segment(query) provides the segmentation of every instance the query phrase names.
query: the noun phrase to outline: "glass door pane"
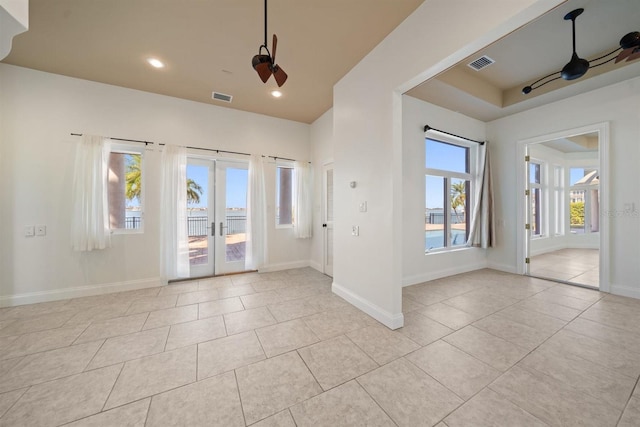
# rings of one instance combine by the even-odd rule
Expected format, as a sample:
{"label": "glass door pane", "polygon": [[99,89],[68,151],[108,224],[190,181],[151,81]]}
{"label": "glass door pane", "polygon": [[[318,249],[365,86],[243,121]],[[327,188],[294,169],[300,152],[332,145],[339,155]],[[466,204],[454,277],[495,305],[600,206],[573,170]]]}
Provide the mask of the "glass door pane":
{"label": "glass door pane", "polygon": [[218,161],[217,166],[216,197],[217,201],[216,218],[216,248],[217,252],[216,261],[216,274],[245,271],[246,231],[247,215],[246,208],[248,173],[247,164],[238,162]]}
{"label": "glass door pane", "polygon": [[187,218],[188,228],[189,250],[190,276],[195,278],[214,275],[214,268],[213,239],[211,226],[213,221],[213,205],[214,201],[213,192],[214,163],[212,160],[189,158],[187,166]]}

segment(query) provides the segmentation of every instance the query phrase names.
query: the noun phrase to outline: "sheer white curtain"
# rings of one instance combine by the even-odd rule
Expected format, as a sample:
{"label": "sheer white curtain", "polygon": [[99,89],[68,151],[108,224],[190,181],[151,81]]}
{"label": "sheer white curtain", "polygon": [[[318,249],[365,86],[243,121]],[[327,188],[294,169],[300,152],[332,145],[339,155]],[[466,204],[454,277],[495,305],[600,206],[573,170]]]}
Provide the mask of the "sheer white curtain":
{"label": "sheer white curtain", "polygon": [[487,142],[479,147],[479,165],[476,188],[475,200],[476,202],[471,219],[470,231],[467,246],[475,246],[483,248],[493,247],[496,243],[495,232],[493,194],[489,151]]}
{"label": "sheer white curtain", "polygon": [[294,233],[296,238],[311,238],[313,234],[312,211],[313,196],[312,195],[312,170],[310,164],[307,162],[296,161],[294,164],[294,177],[295,181],[294,198],[294,222]]}
{"label": "sheer white curtain", "polygon": [[162,175],[161,212],[161,277],[164,284],[169,280],[189,277],[189,261],[187,220],[186,169],[187,163],[186,148],[172,145],[165,145],[162,155]]}
{"label": "sheer white curtain", "polygon": [[111,246],[108,207],[108,193],[107,189],[108,171],[108,164],[110,152],[110,144],[109,139],[99,136],[85,134],[76,147],[72,192],[72,248],[76,251],[88,251],[107,248]]}
{"label": "sheer white curtain", "polygon": [[251,155],[248,172],[247,205],[246,239],[245,260],[245,268],[248,270],[257,270],[264,265],[266,258],[266,251],[265,247],[266,239],[266,204],[264,170],[264,160],[262,156],[258,155]]}

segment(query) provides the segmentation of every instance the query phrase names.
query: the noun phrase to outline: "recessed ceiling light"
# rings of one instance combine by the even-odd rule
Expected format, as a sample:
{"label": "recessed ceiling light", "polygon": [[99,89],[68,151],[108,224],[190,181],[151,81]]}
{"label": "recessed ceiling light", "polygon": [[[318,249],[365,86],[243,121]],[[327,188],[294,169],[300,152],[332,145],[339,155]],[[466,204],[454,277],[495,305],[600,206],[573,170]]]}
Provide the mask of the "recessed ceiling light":
{"label": "recessed ceiling light", "polygon": [[165,64],[161,61],[155,58],[150,58],[146,60],[149,64],[155,68],[164,68]]}
{"label": "recessed ceiling light", "polygon": [[277,90],[273,90],[271,93],[271,94],[273,97],[278,98],[282,96],[282,92],[281,92]]}

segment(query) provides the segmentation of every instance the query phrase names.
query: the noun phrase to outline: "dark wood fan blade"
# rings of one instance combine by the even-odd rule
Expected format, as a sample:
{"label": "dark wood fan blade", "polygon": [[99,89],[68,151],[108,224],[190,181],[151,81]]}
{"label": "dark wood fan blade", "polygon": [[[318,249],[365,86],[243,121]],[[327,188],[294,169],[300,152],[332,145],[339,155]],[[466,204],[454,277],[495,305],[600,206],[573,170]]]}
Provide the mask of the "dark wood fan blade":
{"label": "dark wood fan blade", "polygon": [[635,48],[636,47],[633,47],[622,50],[615,59],[615,63],[621,62],[632,54]]}
{"label": "dark wood fan blade", "polygon": [[276,61],[276,53],[277,41],[277,37],[275,33],[274,33],[273,37],[272,46],[272,61],[275,65]]}
{"label": "dark wood fan blade", "polygon": [[634,52],[630,55],[627,58],[627,62],[633,61],[634,60],[640,58],[640,48],[636,48]]}
{"label": "dark wood fan blade", "polygon": [[272,73],[270,65],[270,63],[266,62],[257,64],[255,68],[260,78],[263,82],[264,83],[266,83]]}
{"label": "dark wood fan blade", "polygon": [[273,74],[276,81],[279,87],[281,87],[286,81],[288,77],[286,73],[278,65],[274,65],[273,68]]}

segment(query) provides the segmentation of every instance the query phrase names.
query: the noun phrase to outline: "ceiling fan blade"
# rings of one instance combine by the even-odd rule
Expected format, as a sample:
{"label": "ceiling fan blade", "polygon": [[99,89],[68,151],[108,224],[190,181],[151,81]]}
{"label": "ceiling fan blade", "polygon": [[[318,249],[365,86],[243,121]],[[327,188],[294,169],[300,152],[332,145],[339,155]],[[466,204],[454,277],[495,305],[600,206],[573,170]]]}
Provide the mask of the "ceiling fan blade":
{"label": "ceiling fan blade", "polygon": [[275,59],[276,57],[277,38],[277,37],[275,33],[273,35],[272,48],[272,52],[273,52],[272,57],[272,61],[275,65],[276,61]]}
{"label": "ceiling fan blade", "polygon": [[286,73],[278,65],[274,65],[273,68],[273,74],[277,84],[280,87],[285,83],[288,77]]}
{"label": "ceiling fan blade", "polygon": [[636,59],[640,58],[640,48],[636,48],[634,52],[628,56],[627,61],[628,62],[632,61]]}
{"label": "ceiling fan blade", "polygon": [[635,48],[633,47],[622,50],[615,59],[615,63],[621,62],[632,54]]}
{"label": "ceiling fan blade", "polygon": [[266,83],[272,73],[271,67],[269,62],[265,62],[259,64],[254,67],[259,75],[259,76],[263,83]]}

